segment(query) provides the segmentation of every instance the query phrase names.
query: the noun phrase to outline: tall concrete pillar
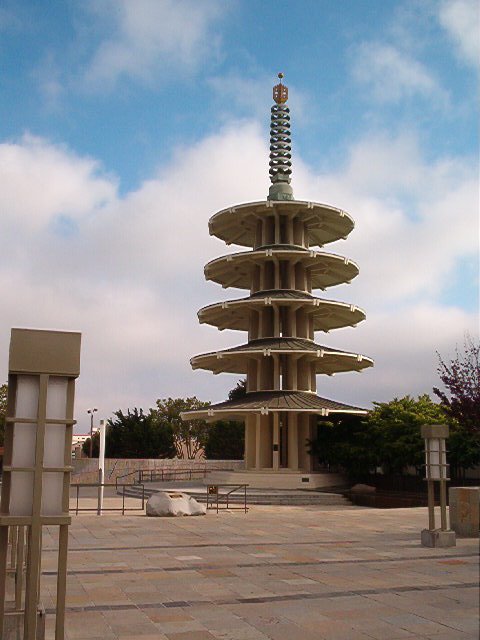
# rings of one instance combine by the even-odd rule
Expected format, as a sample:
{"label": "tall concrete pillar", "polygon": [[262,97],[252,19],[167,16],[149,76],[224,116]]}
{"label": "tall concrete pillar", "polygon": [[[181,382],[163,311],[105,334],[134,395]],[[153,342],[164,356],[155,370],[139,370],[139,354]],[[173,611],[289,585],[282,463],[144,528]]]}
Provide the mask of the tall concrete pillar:
{"label": "tall concrete pillar", "polygon": [[245,468],[250,469],[255,468],[256,462],[256,416],[252,414],[247,416],[245,423]]}
{"label": "tall concrete pillar", "polygon": [[256,448],[255,467],[258,471],[261,467],[261,415],[256,413],[255,418],[255,438]]}
{"label": "tall concrete pillar", "polygon": [[272,469],[272,453],[273,431],[273,426],[270,414],[261,416],[260,441],[260,468],[265,469]]}
{"label": "tall concrete pillar", "polygon": [[298,414],[292,413],[288,413],[288,468],[292,470],[298,470],[299,462],[298,439]]}
{"label": "tall concrete pillar", "polygon": [[273,469],[278,472],[280,460],[280,438],[279,413],[275,412],[273,415],[273,440],[272,444],[273,458]]}

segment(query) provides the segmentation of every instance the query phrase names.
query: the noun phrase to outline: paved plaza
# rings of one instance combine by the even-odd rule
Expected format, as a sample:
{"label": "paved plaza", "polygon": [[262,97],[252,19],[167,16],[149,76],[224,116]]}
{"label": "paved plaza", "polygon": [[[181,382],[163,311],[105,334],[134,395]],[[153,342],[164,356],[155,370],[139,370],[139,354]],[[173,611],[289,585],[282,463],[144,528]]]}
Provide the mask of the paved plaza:
{"label": "paved plaza", "polygon": [[[240,511],[209,512],[206,516],[191,518],[148,518],[140,513],[74,516],[70,532],[69,568],[66,623],[68,640],[217,640],[393,640],[397,638],[444,640],[478,640],[478,540],[458,539],[456,548],[430,549],[419,546],[420,532],[428,519],[425,508],[380,510],[352,507],[295,507],[253,506],[247,515]],[[55,587],[56,535],[54,528],[45,534],[42,588],[42,599],[47,611],[47,638],[53,638],[53,608]]]}

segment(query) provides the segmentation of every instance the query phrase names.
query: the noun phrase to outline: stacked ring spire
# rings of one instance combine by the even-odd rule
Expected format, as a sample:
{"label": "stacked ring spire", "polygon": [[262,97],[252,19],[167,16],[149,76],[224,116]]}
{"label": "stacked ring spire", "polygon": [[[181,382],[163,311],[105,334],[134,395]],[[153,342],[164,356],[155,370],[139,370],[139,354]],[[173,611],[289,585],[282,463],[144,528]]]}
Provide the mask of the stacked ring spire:
{"label": "stacked ring spire", "polygon": [[291,158],[290,114],[289,107],[283,104],[274,104],[271,108],[270,145],[270,154],[269,171],[272,182],[279,175],[290,176],[292,163]]}
{"label": "stacked ring spire", "polygon": [[366,413],[363,409],[317,396],[317,375],[332,375],[343,372],[359,372],[373,365],[373,360],[360,354],[332,348],[316,339],[315,332],[325,333],[343,327],[354,327],[365,319],[365,311],[353,304],[315,295],[314,290],[324,290],[350,281],[358,275],[359,268],[351,259],[323,249],[325,245],[347,237],[354,227],[353,219],[344,211],[328,205],[294,199],[290,181],[292,163],[291,156],[290,114],[287,105],[288,89],[282,82],[283,74],[279,74],[280,82],[273,89],[274,104],[271,109],[270,146],[270,190],[267,200],[242,204],[219,211],[209,221],[209,233],[225,242],[249,248],[211,260],[205,267],[205,278],[225,287],[246,290],[247,295],[204,307],[198,312],[199,321],[223,329],[247,332],[247,341],[235,347],[198,355],[191,359],[191,367],[209,370],[216,374],[223,372],[246,375],[246,397],[211,405],[208,409],[185,413],[185,418],[202,417],[210,420],[239,419],[245,421],[245,469],[311,472],[313,463],[308,453],[307,441],[314,438],[318,416],[333,413]]}

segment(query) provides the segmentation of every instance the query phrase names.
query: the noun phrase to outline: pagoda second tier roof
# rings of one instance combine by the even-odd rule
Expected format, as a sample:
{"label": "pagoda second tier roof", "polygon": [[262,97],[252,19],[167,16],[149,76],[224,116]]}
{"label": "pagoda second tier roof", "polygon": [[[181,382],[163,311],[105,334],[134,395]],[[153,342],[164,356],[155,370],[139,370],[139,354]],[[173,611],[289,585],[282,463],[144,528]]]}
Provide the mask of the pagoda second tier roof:
{"label": "pagoda second tier roof", "polygon": [[310,246],[320,246],[347,237],[354,227],[354,221],[345,211],[328,205],[305,201],[273,201],[267,200],[236,205],[218,212],[210,218],[209,225],[210,234],[222,239],[228,244],[235,244],[250,247],[254,247],[255,233],[258,220],[267,217],[279,214],[283,216],[296,217],[302,220],[306,224]]}
{"label": "pagoda second tier roof", "polygon": [[312,289],[322,289],[342,283],[348,283],[358,275],[359,269],[356,263],[344,257],[335,254],[291,247],[278,248],[274,246],[269,248],[229,254],[213,260],[205,266],[204,271],[206,279],[216,282],[225,288],[232,287],[243,289],[251,289],[252,273],[255,266],[267,261],[278,260],[296,264],[300,262],[307,269],[311,271],[311,283]]}
{"label": "pagoda second tier roof", "polygon": [[278,337],[253,340],[248,343],[224,350],[194,356],[190,361],[193,369],[203,369],[210,370],[215,373],[235,373],[246,374],[248,362],[250,358],[266,357],[277,354],[286,354],[300,358],[306,358],[315,363],[317,373],[330,375],[341,372],[354,371],[360,371],[373,365],[373,360],[363,355],[337,350],[317,344],[310,340],[299,338]]}
{"label": "pagoda second tier roof", "polygon": [[222,329],[248,330],[252,310],[259,311],[266,306],[302,307],[308,315],[313,317],[313,331],[327,331],[341,327],[354,326],[365,319],[365,312],[358,307],[343,302],[321,299],[300,291],[284,290],[258,292],[250,297],[216,303],[202,308],[198,313],[200,323],[205,323]]}
{"label": "pagoda second tier roof", "polygon": [[183,419],[192,419],[197,418],[211,421],[229,417],[233,419],[244,419],[246,414],[253,413],[267,414],[271,412],[283,412],[306,413],[328,416],[330,414],[351,414],[364,415],[368,413],[365,409],[320,397],[311,392],[289,391],[269,391],[265,392],[252,392],[241,398],[212,405],[206,408],[182,413]]}

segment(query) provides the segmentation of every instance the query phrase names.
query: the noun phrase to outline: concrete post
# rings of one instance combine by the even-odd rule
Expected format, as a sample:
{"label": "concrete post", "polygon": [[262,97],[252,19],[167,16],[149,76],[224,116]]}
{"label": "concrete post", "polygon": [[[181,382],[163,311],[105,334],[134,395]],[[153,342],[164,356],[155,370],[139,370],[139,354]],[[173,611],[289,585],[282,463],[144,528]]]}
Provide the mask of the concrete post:
{"label": "concrete post", "polygon": [[[421,542],[423,546],[432,547],[448,547],[456,545],[455,532],[447,529],[446,496],[446,483],[448,479],[445,441],[449,434],[448,425],[422,425],[421,434],[425,441],[426,478],[428,485],[428,506],[429,528],[421,531]],[[435,527],[434,481],[440,482],[440,517],[441,525],[439,530]]]}
{"label": "concrete post", "polygon": [[103,487],[105,475],[105,447],[106,429],[106,425],[105,420],[100,420],[99,427],[99,457],[98,466],[99,464],[98,472],[99,484],[102,485],[98,487],[98,502],[97,515],[102,515],[103,502],[104,494],[104,487]]}

